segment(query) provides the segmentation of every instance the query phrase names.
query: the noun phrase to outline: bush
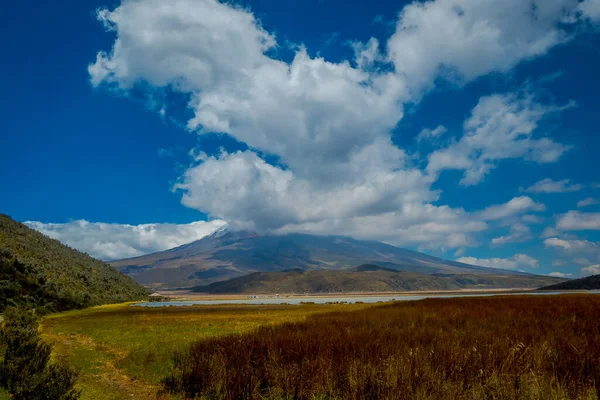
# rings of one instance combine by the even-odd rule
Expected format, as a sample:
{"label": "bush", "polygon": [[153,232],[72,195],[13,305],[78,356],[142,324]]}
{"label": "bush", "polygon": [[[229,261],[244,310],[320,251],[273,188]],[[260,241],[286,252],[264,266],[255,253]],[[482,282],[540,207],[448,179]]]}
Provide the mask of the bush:
{"label": "bush", "polygon": [[38,320],[34,312],[23,309],[10,307],[5,310],[5,320],[0,335],[0,340],[3,350],[3,356],[0,362],[0,386],[7,390],[13,400],[75,400],[79,398],[79,393],[73,388],[78,374],[61,362],[49,363],[51,351],[51,346],[43,342],[38,332]]}

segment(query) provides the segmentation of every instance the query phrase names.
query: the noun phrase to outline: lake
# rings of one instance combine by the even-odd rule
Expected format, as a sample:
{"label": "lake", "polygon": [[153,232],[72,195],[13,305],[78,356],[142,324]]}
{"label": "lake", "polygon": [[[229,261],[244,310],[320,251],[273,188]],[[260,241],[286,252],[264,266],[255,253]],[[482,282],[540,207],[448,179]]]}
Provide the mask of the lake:
{"label": "lake", "polygon": [[[284,297],[275,298],[275,297],[235,299],[194,300],[184,301],[150,302],[144,302],[133,304],[131,306],[146,307],[186,306],[201,305],[224,305],[228,304],[265,305],[271,305],[284,304],[297,305],[303,303],[308,303],[321,304],[339,302],[354,303],[358,302],[369,303],[396,301],[411,301],[420,300],[428,298],[446,298],[469,297],[484,297],[514,295],[552,295],[568,293],[570,292],[553,291],[551,292],[492,293],[478,293],[429,294],[417,295],[384,295],[362,296],[349,296],[345,297],[341,296],[321,297],[306,296]],[[580,293],[593,294],[600,294],[600,290],[593,290]]]}

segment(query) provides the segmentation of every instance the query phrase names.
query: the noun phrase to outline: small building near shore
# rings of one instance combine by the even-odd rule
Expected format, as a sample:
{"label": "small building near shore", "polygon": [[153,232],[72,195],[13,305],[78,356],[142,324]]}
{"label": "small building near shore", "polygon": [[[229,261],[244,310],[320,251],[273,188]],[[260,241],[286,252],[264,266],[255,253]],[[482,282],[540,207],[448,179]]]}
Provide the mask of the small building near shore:
{"label": "small building near shore", "polygon": [[151,302],[158,302],[169,301],[169,297],[168,297],[157,292],[154,293],[148,296],[148,301]]}

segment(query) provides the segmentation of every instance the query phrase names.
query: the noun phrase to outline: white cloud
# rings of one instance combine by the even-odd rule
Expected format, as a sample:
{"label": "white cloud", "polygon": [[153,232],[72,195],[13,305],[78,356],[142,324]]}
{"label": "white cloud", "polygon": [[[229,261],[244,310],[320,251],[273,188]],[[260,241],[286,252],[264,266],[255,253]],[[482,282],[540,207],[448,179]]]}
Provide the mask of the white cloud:
{"label": "white cloud", "polygon": [[26,221],[26,225],[83,252],[104,260],[111,260],[132,257],[173,248],[202,238],[225,226],[226,222],[218,220],[193,222],[188,224],[159,224],[161,223],[134,225],[87,222],[83,219],[66,223],[45,223],[34,221]]}
{"label": "white cloud", "polygon": [[573,260],[574,263],[578,265],[588,265],[592,264],[589,259],[581,257],[578,257]]}
{"label": "white cloud", "polygon": [[546,227],[542,233],[541,236],[542,238],[546,238],[554,236],[558,236],[560,232],[553,227]]}
{"label": "white cloud", "polygon": [[378,62],[383,61],[383,57],[379,50],[379,42],[376,38],[372,38],[366,43],[358,42],[354,42],[351,44],[353,48],[355,55],[355,61],[358,67],[366,70],[371,68]]}
{"label": "white cloud", "polygon": [[555,277],[566,278],[572,276],[572,274],[570,273],[554,272],[552,272],[548,275],[551,276]]}
{"label": "white cloud", "polygon": [[472,257],[461,257],[456,261],[468,264],[489,267],[507,269],[530,268],[537,268],[539,264],[538,260],[525,254],[517,254],[509,258],[498,258],[480,259]]}
{"label": "white cloud", "polygon": [[362,239],[374,239],[397,245],[420,245],[420,249],[437,248],[453,248],[465,246],[472,247],[478,244],[476,240],[472,234],[485,230],[488,226],[483,222],[469,219],[468,215],[461,211],[453,210],[445,206],[437,207],[430,205],[404,205],[399,211],[376,215],[338,219],[331,219],[314,222],[287,225],[276,231],[280,233],[299,232],[306,233],[329,234],[339,232],[352,232],[351,236]]}
{"label": "white cloud", "polygon": [[600,247],[596,243],[585,240],[559,239],[560,238],[549,238],[544,240],[544,245],[547,247],[551,247],[558,248],[565,251],[575,251],[579,252],[581,251],[594,252],[600,250]]}
{"label": "white cloud", "polygon": [[539,216],[530,214],[526,214],[521,217],[522,221],[527,223],[534,224],[539,224],[543,222],[544,222],[544,218],[543,218]]}
{"label": "white cloud", "polygon": [[559,181],[554,181],[549,178],[545,178],[526,189],[527,192],[540,193],[558,193],[575,192],[580,190],[584,187],[580,184],[570,184],[570,180],[566,179]]}
{"label": "white cloud", "polygon": [[420,142],[422,141],[429,140],[433,140],[437,139],[447,132],[447,128],[442,125],[440,125],[434,129],[425,128],[417,135],[416,140]]}
{"label": "white cloud", "polygon": [[600,1],[596,0],[583,0],[579,5],[577,10],[584,18],[588,18],[595,22],[600,21]]}
{"label": "white cloud", "polygon": [[582,213],[578,211],[569,211],[569,212],[560,216],[559,217],[556,225],[557,229],[565,231],[592,230],[600,230],[600,213]]}
{"label": "white cloud", "polygon": [[459,249],[455,251],[454,256],[455,257],[459,257],[463,255],[466,251],[466,249],[464,248],[459,248]]}
{"label": "white cloud", "polygon": [[492,244],[497,245],[502,245],[510,243],[517,243],[524,242],[531,239],[531,229],[526,225],[519,223],[510,226],[510,234],[506,236],[502,236],[492,239]]}
{"label": "white cloud", "polygon": [[591,265],[587,267],[581,269],[582,274],[586,276],[589,275],[596,275],[600,274],[600,264],[595,264],[597,265]]}
{"label": "white cloud", "polygon": [[600,201],[590,197],[591,198],[588,198],[578,201],[577,206],[579,208],[581,208],[593,205],[600,204]]}
{"label": "white cloud", "polygon": [[437,150],[429,155],[427,171],[435,176],[442,170],[453,169],[466,171],[459,184],[467,186],[480,183],[490,171],[496,168],[498,161],[514,158],[524,158],[539,163],[551,163],[556,161],[570,148],[544,137],[534,138],[533,133],[542,119],[547,115],[561,110],[568,106],[557,108],[536,103],[530,95],[520,96],[513,94],[495,95],[482,97],[464,124],[464,136],[457,142],[444,149]]}
{"label": "white cloud", "polygon": [[564,255],[570,256],[570,264],[586,266],[595,263],[600,263],[600,243],[585,240],[571,239],[549,238],[544,240],[545,248],[554,248]]}
{"label": "white cloud", "polygon": [[519,0],[507,0],[500,2],[489,0],[438,0],[425,2],[414,2],[404,7],[399,16],[395,34],[388,40],[388,53],[396,68],[397,72],[410,78],[411,86],[417,90],[425,86],[431,85],[435,76],[441,73],[460,82],[470,80],[493,71],[507,71],[520,61],[544,54],[552,47],[567,40],[567,34],[559,28],[559,22],[578,5],[578,0],[547,0],[535,3],[535,9],[530,3]]}
{"label": "white cloud", "polygon": [[545,206],[532,200],[530,197],[524,196],[519,197],[515,197],[508,202],[503,204],[489,206],[478,214],[482,220],[498,220],[515,216],[532,211],[541,211],[545,210]]}
{"label": "white cloud", "polygon": [[[435,176],[424,173],[390,140],[390,133],[403,117],[403,104],[417,102],[438,77],[463,83],[491,72],[506,71],[519,62],[545,53],[552,47],[568,39],[558,23],[576,10],[577,0],[549,0],[538,4],[535,11],[519,0],[501,4],[492,0],[445,0],[407,5],[400,14],[395,33],[384,45],[374,39],[354,45],[355,59],[335,63],[311,55],[300,45],[289,63],[269,56],[279,47],[275,35],[264,29],[250,10],[213,0],[123,0],[115,10],[101,9],[97,16],[116,37],[111,51],[101,51],[88,69],[93,86],[105,85],[124,92],[136,87],[152,91],[171,90],[187,96],[193,116],[186,126],[201,135],[207,132],[223,132],[248,145],[253,150],[210,157],[202,156],[187,170],[175,188],[182,191],[182,203],[241,227],[260,230],[336,233],[384,240],[395,244],[416,243],[432,246],[463,247],[477,244],[474,234],[487,228],[486,224],[464,210],[430,204],[439,199],[439,193],[431,188]],[[529,98],[496,95],[483,98],[465,125],[466,136],[458,142],[470,150],[449,154],[459,168],[468,170],[463,183],[475,182],[492,168],[496,160],[506,157],[504,144],[510,157],[523,157],[539,162],[554,162],[568,148],[547,138],[532,138],[537,121],[557,108],[539,105]],[[282,165],[268,165],[258,153],[277,155]],[[486,212],[493,219],[503,218],[501,209]],[[512,135],[508,142],[497,138],[505,134]],[[435,171],[447,168],[448,160]],[[535,203],[524,208],[536,211]]]}
{"label": "white cloud", "polygon": [[[424,199],[433,200],[438,196],[429,189],[430,181],[417,170],[389,170],[389,165],[394,165],[394,153],[386,158],[385,149],[393,149],[382,142],[381,149],[377,143],[370,147],[362,149],[360,153],[354,154],[346,172],[355,177],[338,185],[320,186],[298,176],[294,172],[270,165],[251,151],[223,154],[219,157],[209,157],[201,164],[188,170],[180,183],[174,188],[186,191],[182,203],[193,208],[206,208],[215,216],[226,217],[231,223],[242,226],[251,226],[255,229],[273,229],[296,223],[304,223],[393,212],[420,202]],[[402,156],[401,151],[397,149],[397,155]],[[371,159],[368,163],[363,159]],[[252,220],[247,219],[251,214]]]}
{"label": "white cloud", "polygon": [[[391,144],[388,134],[402,117],[402,101],[407,99],[404,82],[392,73],[369,73],[351,66],[349,62],[331,63],[321,58],[311,58],[304,48],[299,48],[290,64],[269,57],[264,52],[277,46],[274,36],[264,30],[249,11],[210,0],[174,0],[167,6],[160,0],[124,1],[114,12],[104,11],[99,15],[119,33],[112,54],[99,53],[97,62],[89,67],[93,84],[108,83],[127,89],[137,82],[146,82],[156,87],[169,87],[191,95],[189,105],[196,115],[188,122],[188,127],[201,133],[213,131],[227,133],[252,147],[276,155],[299,177],[307,177],[316,184],[327,184],[343,177],[353,154],[378,142],[379,150],[391,152],[396,159],[390,169],[402,166],[403,152]],[[373,42],[360,55],[370,59],[377,43]]]}

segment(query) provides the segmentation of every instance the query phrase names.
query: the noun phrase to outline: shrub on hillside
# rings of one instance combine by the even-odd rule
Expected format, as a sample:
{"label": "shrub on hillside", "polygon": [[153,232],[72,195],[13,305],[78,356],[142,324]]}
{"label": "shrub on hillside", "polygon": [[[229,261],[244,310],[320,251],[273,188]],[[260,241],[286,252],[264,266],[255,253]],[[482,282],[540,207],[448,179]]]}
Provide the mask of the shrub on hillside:
{"label": "shrub on hillside", "polygon": [[0,386],[8,391],[14,400],[75,400],[79,398],[79,392],[73,389],[78,374],[61,362],[50,363],[51,346],[43,342],[38,332],[38,320],[34,312],[20,308],[11,307],[6,309],[4,315],[5,319],[0,334],[0,341],[3,354],[0,363]]}

